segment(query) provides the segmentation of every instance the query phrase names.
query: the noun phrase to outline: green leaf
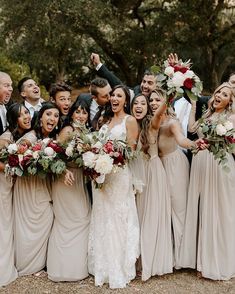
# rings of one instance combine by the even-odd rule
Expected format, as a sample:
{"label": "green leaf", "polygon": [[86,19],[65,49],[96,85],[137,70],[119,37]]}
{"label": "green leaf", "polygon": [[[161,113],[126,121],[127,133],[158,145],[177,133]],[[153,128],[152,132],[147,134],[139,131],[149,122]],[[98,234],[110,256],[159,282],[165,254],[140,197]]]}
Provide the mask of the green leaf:
{"label": "green leaf", "polygon": [[185,90],[185,91],[190,100],[197,101],[198,100],[198,96],[195,95],[190,91],[186,89]]}

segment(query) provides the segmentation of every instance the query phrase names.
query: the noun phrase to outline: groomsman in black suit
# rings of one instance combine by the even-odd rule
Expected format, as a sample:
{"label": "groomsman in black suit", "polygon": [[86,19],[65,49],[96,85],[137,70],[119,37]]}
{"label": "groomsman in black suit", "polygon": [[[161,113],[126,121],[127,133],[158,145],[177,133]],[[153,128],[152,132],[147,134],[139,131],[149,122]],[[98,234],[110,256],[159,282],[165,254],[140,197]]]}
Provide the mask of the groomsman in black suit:
{"label": "groomsman in black suit", "polygon": [[110,99],[110,93],[112,89],[109,83],[106,79],[102,78],[96,78],[91,81],[90,88],[90,93],[83,93],[78,96],[77,99],[86,101],[90,107],[90,123],[93,129],[97,131],[99,117],[104,113],[105,109],[105,107],[108,103]]}
{"label": "groomsman in black suit", "polygon": [[6,112],[7,110],[6,105],[9,103],[13,89],[12,86],[12,81],[10,77],[7,73],[3,72],[0,72],[0,136],[5,130],[7,125],[6,116]]}
{"label": "groomsman in black suit", "polygon": [[[152,72],[150,70],[146,70],[144,74],[140,85],[135,86],[134,88],[130,88],[131,95],[132,99],[135,95],[141,93],[148,98],[152,91],[156,89],[156,75]],[[99,55],[95,53],[92,53],[90,59],[91,57],[91,61],[96,68],[97,72],[98,75],[108,80],[112,88],[117,85],[122,84],[123,84],[120,79],[115,76],[111,71],[109,71],[105,65],[101,63]]]}

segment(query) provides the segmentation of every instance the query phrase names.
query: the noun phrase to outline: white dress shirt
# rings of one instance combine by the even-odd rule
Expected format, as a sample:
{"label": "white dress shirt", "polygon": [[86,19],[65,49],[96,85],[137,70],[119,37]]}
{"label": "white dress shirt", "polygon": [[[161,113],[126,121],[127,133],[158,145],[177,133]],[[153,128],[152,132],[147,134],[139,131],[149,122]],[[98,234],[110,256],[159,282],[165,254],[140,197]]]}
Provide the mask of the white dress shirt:
{"label": "white dress shirt", "polygon": [[182,97],[175,102],[174,106],[175,112],[182,126],[185,137],[187,137],[187,133],[189,117],[191,109],[191,104],[183,97]]}
{"label": "white dress shirt", "polygon": [[90,106],[90,120],[92,121],[94,117],[98,111],[99,110],[99,106],[95,100],[93,98]]}
{"label": "white dress shirt", "polygon": [[39,100],[38,104],[34,105],[30,104],[29,102],[25,100],[25,105],[28,110],[29,110],[31,118],[34,116],[34,112],[37,111],[39,111],[41,109],[42,105],[40,101]]}
{"label": "white dress shirt", "polygon": [[4,104],[0,104],[0,115],[2,123],[3,129],[3,131],[5,131],[7,126],[6,112],[7,112],[6,108]]}

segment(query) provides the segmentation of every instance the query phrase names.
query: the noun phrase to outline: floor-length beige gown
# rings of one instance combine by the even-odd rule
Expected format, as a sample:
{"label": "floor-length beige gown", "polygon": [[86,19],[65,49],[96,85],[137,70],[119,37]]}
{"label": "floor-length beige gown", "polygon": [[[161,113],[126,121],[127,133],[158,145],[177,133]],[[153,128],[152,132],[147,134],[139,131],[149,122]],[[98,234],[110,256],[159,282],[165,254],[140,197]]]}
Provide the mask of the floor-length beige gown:
{"label": "floor-length beige gown", "polygon": [[63,176],[59,178],[52,183],[52,189],[53,209],[55,217],[49,242],[47,264],[48,278],[54,281],[76,281],[84,279],[88,276],[88,266],[87,262],[88,254],[88,240],[90,216],[90,203],[84,180],[82,169],[79,168],[69,167],[69,170],[74,173],[75,181],[72,186],[65,186]]}
{"label": "floor-length beige gown", "polygon": [[[53,215],[50,191],[50,177],[42,178],[36,175],[34,176],[28,176],[17,177],[14,187],[13,197],[14,219],[15,252],[16,267],[20,276],[32,274],[41,270],[46,266],[47,247],[53,221]],[[23,137],[32,143],[36,142],[37,139],[34,132],[29,132]]]}
{"label": "floor-length beige gown", "polygon": [[175,123],[173,119],[165,121],[161,126],[158,139],[159,155],[164,167],[166,174],[168,182],[168,186],[170,191],[171,201],[171,213],[172,229],[173,247],[174,267],[179,269],[179,261],[180,247],[183,234],[184,224],[186,212],[186,207],[188,191],[189,181],[189,163],[187,158],[185,154],[179,148],[171,132],[170,128],[171,123]]}
{"label": "floor-length beige gown", "polygon": [[142,266],[142,280],[146,281],[146,280],[155,275],[161,275],[173,272],[172,242],[171,231],[171,205],[169,189],[165,171],[162,163],[158,155],[158,147],[157,142],[158,132],[154,130],[149,131],[150,146],[149,149],[150,159],[140,160],[140,164],[144,164],[144,169],[145,175],[142,177],[146,179],[144,191],[137,195],[137,208],[139,217],[140,225],[141,260]]}
{"label": "floor-length beige gown", "polygon": [[202,276],[208,278],[216,280],[227,280],[235,276],[235,162],[231,154],[228,157],[228,166],[231,172],[225,172],[208,150],[200,151],[192,160],[186,219],[181,251],[180,262],[182,267],[186,267],[195,268],[202,273]]}
{"label": "floor-length beige gown", "polygon": [[[16,279],[18,275],[16,269],[14,265],[14,253],[13,232],[13,220],[12,197],[12,192],[13,182],[10,178],[6,178],[5,173],[0,171],[0,287],[8,284]],[[0,138],[10,140],[11,136],[11,132],[5,132]]]}

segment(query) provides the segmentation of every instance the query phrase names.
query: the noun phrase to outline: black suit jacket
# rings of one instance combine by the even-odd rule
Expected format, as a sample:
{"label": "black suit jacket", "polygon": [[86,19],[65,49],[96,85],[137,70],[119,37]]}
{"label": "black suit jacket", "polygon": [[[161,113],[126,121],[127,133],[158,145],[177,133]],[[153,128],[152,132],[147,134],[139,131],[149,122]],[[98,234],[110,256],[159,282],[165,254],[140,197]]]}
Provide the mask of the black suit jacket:
{"label": "black suit jacket", "polygon": [[3,126],[1,116],[0,118],[0,135],[2,135],[3,131]]}
{"label": "black suit jacket", "polygon": [[117,76],[110,71],[108,69],[103,63],[102,65],[98,71],[97,72],[100,77],[107,79],[111,87],[112,88],[117,85],[123,84],[123,83]]}

